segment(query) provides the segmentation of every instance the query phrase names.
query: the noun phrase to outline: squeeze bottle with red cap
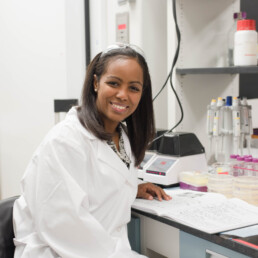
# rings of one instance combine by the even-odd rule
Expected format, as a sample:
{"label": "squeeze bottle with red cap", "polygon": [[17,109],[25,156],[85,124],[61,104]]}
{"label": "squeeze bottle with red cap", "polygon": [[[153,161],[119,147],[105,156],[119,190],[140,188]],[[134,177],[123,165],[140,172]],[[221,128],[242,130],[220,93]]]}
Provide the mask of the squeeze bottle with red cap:
{"label": "squeeze bottle with red cap", "polygon": [[257,38],[256,25],[256,21],[252,19],[247,19],[249,20],[238,20],[237,23],[237,31],[235,32],[234,43],[234,65],[237,66],[246,66],[257,65]]}

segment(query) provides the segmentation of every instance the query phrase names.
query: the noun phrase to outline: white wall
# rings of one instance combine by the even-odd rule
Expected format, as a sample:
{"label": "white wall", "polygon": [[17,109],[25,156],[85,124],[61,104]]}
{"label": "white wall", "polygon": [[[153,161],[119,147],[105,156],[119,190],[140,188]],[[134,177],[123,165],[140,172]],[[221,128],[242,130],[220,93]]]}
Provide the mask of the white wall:
{"label": "white wall", "polygon": [[[167,73],[169,73],[172,66],[173,61],[178,43],[176,35],[175,24],[173,16],[173,9],[172,2],[171,0],[167,0]],[[169,129],[173,128],[178,121],[177,118],[176,113],[180,113],[178,111],[178,104],[174,93],[171,88],[171,84],[168,84],[165,92],[167,93],[167,113],[168,129]],[[173,72],[173,80],[172,82],[174,87],[176,86],[175,83],[175,73],[176,65]]]}
{"label": "white wall", "polygon": [[65,47],[66,59],[66,78],[67,98],[76,98],[80,99],[81,91],[85,76],[86,68],[85,43],[85,27],[84,4],[84,0],[63,0],[65,7],[65,41],[66,49]]}
{"label": "white wall", "polygon": [[[152,81],[153,97],[157,94],[164,83],[168,74],[167,70],[167,0],[146,0],[142,2],[142,11],[140,15],[142,23],[141,25],[142,47],[146,54],[146,59],[149,65],[150,72]],[[167,87],[159,96],[154,102],[154,111],[155,115],[156,127],[162,129],[168,129],[168,97],[167,93],[170,89]]]}
{"label": "white wall", "polygon": [[[107,47],[107,17],[106,19],[107,14],[107,0],[90,0],[90,30],[91,36],[90,40],[91,50],[91,60],[97,54]],[[111,4],[114,2],[111,0],[109,0],[109,4]]]}
{"label": "white wall", "polygon": [[20,193],[20,180],[32,154],[46,133],[54,124],[53,99],[66,98],[79,98],[85,71],[84,26],[84,16],[83,0],[54,0],[43,0],[39,1],[29,0],[0,0],[0,7],[0,114],[0,172],[1,180],[0,189],[2,198]]}

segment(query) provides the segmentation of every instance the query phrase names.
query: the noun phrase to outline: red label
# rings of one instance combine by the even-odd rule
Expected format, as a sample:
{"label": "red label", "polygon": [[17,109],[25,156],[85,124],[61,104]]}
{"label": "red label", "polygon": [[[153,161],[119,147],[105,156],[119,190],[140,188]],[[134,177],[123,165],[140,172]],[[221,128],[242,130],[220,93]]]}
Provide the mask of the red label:
{"label": "red label", "polygon": [[122,24],[118,25],[118,30],[121,30],[126,29],[126,24]]}

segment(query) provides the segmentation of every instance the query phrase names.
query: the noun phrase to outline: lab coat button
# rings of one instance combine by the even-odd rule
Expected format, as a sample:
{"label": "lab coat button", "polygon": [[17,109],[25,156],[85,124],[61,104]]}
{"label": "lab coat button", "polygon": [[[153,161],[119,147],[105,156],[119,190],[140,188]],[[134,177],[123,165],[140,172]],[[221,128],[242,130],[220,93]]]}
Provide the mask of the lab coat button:
{"label": "lab coat button", "polygon": [[121,226],[117,228],[117,232],[120,232],[122,228]]}

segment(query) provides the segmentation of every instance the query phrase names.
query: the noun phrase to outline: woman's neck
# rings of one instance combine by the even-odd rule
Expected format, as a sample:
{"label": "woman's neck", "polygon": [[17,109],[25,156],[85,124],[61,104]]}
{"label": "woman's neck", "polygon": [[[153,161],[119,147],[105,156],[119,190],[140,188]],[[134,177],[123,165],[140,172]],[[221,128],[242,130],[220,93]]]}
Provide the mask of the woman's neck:
{"label": "woman's neck", "polygon": [[107,125],[109,126],[105,125],[104,124],[104,128],[106,132],[112,134],[110,135],[115,135],[116,133],[117,131],[118,133],[118,128],[119,124],[117,123],[118,124]]}

